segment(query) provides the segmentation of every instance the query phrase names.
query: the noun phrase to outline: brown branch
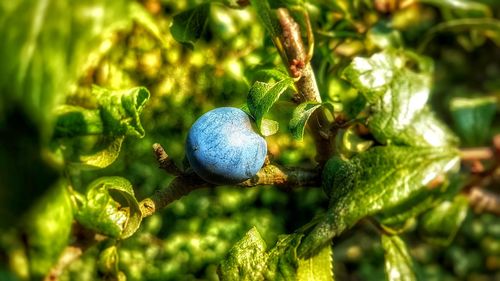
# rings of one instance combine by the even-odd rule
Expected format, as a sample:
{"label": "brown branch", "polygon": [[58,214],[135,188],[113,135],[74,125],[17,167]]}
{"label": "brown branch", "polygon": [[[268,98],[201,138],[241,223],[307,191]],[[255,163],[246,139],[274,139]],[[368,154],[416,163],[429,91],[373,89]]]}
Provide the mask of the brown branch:
{"label": "brown branch", "polygon": [[[319,170],[311,170],[296,168],[286,168],[278,165],[268,164],[263,167],[255,176],[248,180],[237,185],[247,187],[262,185],[271,185],[290,188],[308,186],[320,186],[320,175]],[[178,174],[170,183],[167,188],[158,191],[152,196],[143,200],[139,203],[143,217],[146,217],[151,215],[193,191],[198,189],[216,186],[203,180],[193,172],[190,171]],[[161,163],[167,154],[160,144],[155,144],[153,147],[154,151],[161,168],[170,173],[172,170],[170,165],[164,166]]]}
{"label": "brown branch", "polygon": [[153,144],[153,150],[157,160],[159,164],[159,167],[164,170],[168,173],[176,176],[181,174],[182,172],[176,165],[174,162],[165,151],[163,147],[160,144],[157,143]]}
{"label": "brown branch", "polygon": [[461,149],[460,152],[460,157],[462,161],[466,161],[485,160],[492,159],[495,155],[494,151],[492,148],[486,147],[476,147],[478,148],[473,148]]}
{"label": "brown branch", "polygon": [[[322,99],[317,85],[314,72],[309,61],[311,56],[304,46],[299,25],[295,21],[286,8],[278,8],[277,13],[278,19],[281,27],[282,33],[279,39],[284,54],[280,54],[285,63],[288,67],[289,74],[293,77],[298,79],[295,83],[298,93],[298,101],[301,102],[311,101],[321,103]],[[308,124],[308,128],[314,140],[317,151],[316,159],[322,166],[330,157],[333,153],[333,147],[331,143],[332,136],[330,135],[329,124],[323,109],[319,107],[310,118]],[[282,49],[278,48],[279,52]]]}
{"label": "brown branch", "polygon": [[294,168],[289,168],[274,164],[271,164],[264,167],[252,178],[242,183],[238,184],[240,186],[251,187],[261,185],[270,185],[289,188],[313,186],[320,186],[321,183],[320,178],[320,174],[318,170],[310,170]]}
{"label": "brown branch", "polygon": [[167,188],[157,191],[152,197],[142,200],[139,204],[143,217],[151,216],[153,214],[157,211],[167,206],[171,203],[181,198],[186,195],[195,190],[212,186],[212,185],[204,181],[193,173],[189,173],[178,176],[174,178]]}

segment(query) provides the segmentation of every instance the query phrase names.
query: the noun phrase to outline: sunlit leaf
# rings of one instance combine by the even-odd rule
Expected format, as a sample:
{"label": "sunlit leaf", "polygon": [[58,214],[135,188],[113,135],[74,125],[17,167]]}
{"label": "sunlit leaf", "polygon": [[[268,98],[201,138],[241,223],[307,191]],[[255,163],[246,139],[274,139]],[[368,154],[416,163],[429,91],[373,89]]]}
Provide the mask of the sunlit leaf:
{"label": "sunlit leaf", "polygon": [[383,234],[381,238],[382,242],[382,246],[384,250],[385,264],[385,269],[387,280],[392,281],[417,281],[416,275],[414,269],[412,258],[409,253],[406,245],[404,241],[397,236],[390,236]]}
{"label": "sunlit leaf", "polygon": [[97,96],[101,118],[106,129],[106,133],[112,135],[130,135],[142,138],[145,133],[140,121],[140,114],[144,107],[150,96],[149,91],[143,87],[138,87],[120,91],[112,91],[94,86],[93,90],[93,94]]}
{"label": "sunlit leaf", "polygon": [[210,3],[204,3],[186,11],[180,13],[174,16],[173,22],[170,28],[171,33],[175,40],[181,43],[185,44],[191,48],[194,48],[194,45],[201,36],[206,26],[208,19],[210,8]]}
{"label": "sunlit leaf", "polygon": [[142,215],[131,185],[126,179],[119,177],[104,177],[96,180],[89,184],[86,199],[79,208],[77,215],[77,219],[82,225],[95,231],[114,238],[126,238],[133,234],[138,228],[142,219]]}
{"label": "sunlit leaf", "polygon": [[293,84],[293,79],[287,78],[274,83],[255,82],[250,89],[247,100],[247,104],[251,114],[254,118],[259,128],[261,127],[262,120],[264,116],[270,109],[273,105],[285,91],[287,89]]}
{"label": "sunlit leaf", "polygon": [[278,132],[279,128],[279,123],[276,121],[268,119],[262,119],[260,130],[261,134],[264,136],[269,136],[274,134]]}
{"label": "sunlit leaf", "polygon": [[323,186],[326,192],[330,192],[330,205],[324,217],[306,237],[299,250],[300,255],[308,257],[315,253],[332,238],[338,235],[358,222],[361,218],[374,215],[381,212],[387,212],[403,205],[413,198],[422,194],[429,194],[429,189],[425,186],[438,176],[446,176],[446,172],[455,167],[458,162],[458,154],[456,150],[449,148],[421,148],[391,146],[383,147],[378,146],[370,149],[353,157],[351,160],[345,161],[336,156],[331,159],[326,163],[323,175]]}
{"label": "sunlit leaf", "polygon": [[315,110],[322,106],[321,104],[314,102],[304,102],[296,107],[293,112],[292,120],[290,120],[289,127],[291,131],[293,137],[297,140],[302,140],[305,128],[308,120]]}
{"label": "sunlit leaf", "polygon": [[116,160],[119,155],[124,138],[125,137],[117,137],[108,139],[103,148],[94,153],[90,154],[81,154],[79,157],[79,164],[89,168],[104,168],[112,164]]}
{"label": "sunlit leaf", "polygon": [[309,259],[299,259],[299,265],[297,275],[297,281],[307,281],[311,280],[318,281],[334,281],[333,272],[333,256],[332,247],[329,245],[327,245],[315,256]]}
{"label": "sunlit leaf", "polygon": [[[331,254],[331,250],[329,246],[324,248],[318,255],[310,259],[303,260],[299,260],[296,255],[296,250],[302,237],[302,234],[281,235],[275,245],[268,250],[266,244],[260,235],[256,228],[252,228],[244,237],[231,248],[227,257],[221,262],[219,270],[219,277],[223,280],[329,280],[333,280]],[[316,279],[306,279],[312,277]]]}
{"label": "sunlit leaf", "polygon": [[[370,115],[367,119],[367,126],[378,141],[385,144],[391,143],[415,146],[447,146],[456,144],[456,139],[452,132],[439,120],[435,116],[426,106],[429,96],[432,71],[432,64],[428,59],[409,52],[402,52],[389,49],[368,58],[357,57],[343,72],[343,76],[364,95],[369,105],[368,110]],[[414,71],[408,67],[408,64],[416,64],[418,72]]]}
{"label": "sunlit leaf", "polygon": [[445,201],[436,207],[430,210],[423,215],[420,222],[419,227],[420,232],[425,239],[430,242],[437,245],[446,246],[451,243],[463,222],[466,217],[469,207],[468,199],[462,195],[458,195],[451,201]]}

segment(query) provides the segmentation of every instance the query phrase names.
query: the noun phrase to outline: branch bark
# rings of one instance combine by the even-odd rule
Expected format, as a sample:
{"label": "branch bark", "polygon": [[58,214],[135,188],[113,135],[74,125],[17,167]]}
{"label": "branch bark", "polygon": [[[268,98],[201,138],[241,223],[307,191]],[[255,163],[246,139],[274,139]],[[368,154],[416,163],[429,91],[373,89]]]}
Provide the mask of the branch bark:
{"label": "branch bark", "polygon": [[[250,187],[262,185],[272,185],[289,189],[297,187],[320,186],[320,170],[314,169],[289,168],[274,164],[268,164],[263,167],[255,176],[248,180],[237,185],[243,187]],[[193,191],[203,188],[211,188],[216,186],[203,180],[191,171],[186,172],[182,172],[174,178],[166,188],[158,191],[152,196],[143,200],[139,203],[143,217],[151,216],[151,215]],[[170,174],[172,170],[172,165],[162,165],[162,161],[168,158],[168,155],[160,144],[154,144],[153,147],[155,156],[160,164],[160,168],[164,170]]]}
{"label": "branch bark", "polygon": [[[303,43],[300,27],[295,21],[286,8],[278,8],[277,13],[278,19],[281,26],[282,32],[279,39],[284,53],[281,56],[285,63],[291,76],[298,79],[295,83],[298,93],[298,101],[301,102],[311,101],[321,103],[322,99],[317,85],[314,72],[310,63],[310,56],[306,50]],[[329,128],[329,122],[326,117],[324,110],[320,108],[313,113],[308,122],[308,128],[314,140],[317,152],[316,161],[322,166],[330,157],[333,153],[333,148]]]}

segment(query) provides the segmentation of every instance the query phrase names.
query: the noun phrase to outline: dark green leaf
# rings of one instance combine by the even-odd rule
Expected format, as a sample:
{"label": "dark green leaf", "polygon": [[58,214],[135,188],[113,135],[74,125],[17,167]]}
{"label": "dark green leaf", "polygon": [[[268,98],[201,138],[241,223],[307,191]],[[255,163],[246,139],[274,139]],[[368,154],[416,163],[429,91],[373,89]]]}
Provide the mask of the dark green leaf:
{"label": "dark green leaf", "polygon": [[451,201],[445,201],[436,207],[430,210],[423,215],[420,222],[419,227],[420,232],[426,240],[436,245],[447,246],[451,243],[459,229],[467,214],[469,207],[468,199],[463,195],[458,195]]}
{"label": "dark green leaf", "polygon": [[[231,248],[227,257],[222,261],[218,272],[221,280],[333,280],[331,254],[331,250],[330,246],[325,247],[318,255],[310,259],[304,260],[299,260],[296,255],[296,250],[302,237],[302,234],[281,235],[273,248],[266,250],[267,247],[256,228],[252,228],[245,236]],[[316,279],[306,279],[311,277]]]}
{"label": "dark green leaf", "polygon": [[325,216],[305,239],[299,250],[301,255],[307,257],[317,252],[319,248],[346,229],[351,227],[363,217],[371,216],[384,211],[390,211],[403,205],[414,197],[423,193],[429,195],[429,189],[425,186],[439,176],[445,176],[448,171],[456,166],[459,160],[457,151],[450,148],[443,148],[423,147],[419,148],[407,147],[387,146],[385,147],[374,147],[353,157],[350,161],[344,161],[339,158],[335,157],[328,161],[324,169],[323,180],[324,189],[330,192],[330,205]]}
{"label": "dark green leaf", "polygon": [[494,97],[480,97],[476,98],[453,98],[450,104],[450,108],[456,130],[464,144],[467,146],[475,146],[484,145],[487,141],[490,134],[490,128],[495,115],[497,104],[497,99]]}
{"label": "dark green leaf", "polygon": [[491,37],[496,38],[500,35],[500,21],[496,19],[488,18],[468,18],[464,19],[460,19],[452,20],[438,24],[432,27],[426,34],[423,38],[420,44],[418,50],[423,51],[433,38],[438,34],[444,32],[460,32],[473,30],[482,31],[491,31]]}
{"label": "dark green leaf", "polygon": [[132,235],[138,228],[142,219],[142,214],[140,210],[138,202],[135,198],[132,186],[126,179],[119,177],[104,177],[96,180],[89,184],[86,199],[80,207],[77,215],[77,219],[82,225],[95,231],[111,237],[124,239]]}
{"label": "dark green leaf", "polygon": [[204,30],[207,23],[210,9],[210,3],[205,3],[199,5],[196,7],[180,13],[175,16],[174,17],[172,26],[170,28],[171,33],[175,40],[181,43],[185,44],[191,48],[194,48],[194,44],[201,36]]}
{"label": "dark green leaf", "polygon": [[[410,52],[405,52],[388,49],[369,58],[355,58],[351,64],[344,70],[343,74],[346,79],[363,94],[369,104],[369,116],[367,120],[368,127],[377,140],[382,143],[391,143],[415,146],[444,146],[456,144],[456,140],[452,132],[427,109],[426,105],[430,92],[430,88],[432,63],[427,59]],[[415,63],[420,72],[415,72],[407,66]]]}
{"label": "dark green leaf", "polygon": [[365,151],[375,143],[371,140],[367,140],[360,137],[358,135],[353,127],[346,129],[340,129],[337,134],[335,139],[336,143],[336,149],[342,156],[346,157],[350,157],[357,153]]}
{"label": "dark green leaf", "polygon": [[392,48],[399,48],[403,46],[401,35],[397,30],[391,28],[387,22],[379,22],[367,32],[367,39],[370,44],[372,44],[381,49]]}
{"label": "dark green leaf", "polygon": [[289,127],[294,138],[294,139],[302,141],[304,132],[308,120],[315,110],[322,106],[321,104],[314,102],[305,102],[297,106],[295,109],[294,108],[292,119],[290,120]]}
{"label": "dark green leaf", "polygon": [[5,115],[4,124],[0,121],[0,223],[0,228],[5,228],[14,226],[18,221],[19,216],[23,215],[38,198],[45,192],[51,188],[60,176],[60,171],[51,163],[47,159],[42,153],[43,143],[40,132],[40,128],[36,122],[32,120],[29,114],[25,114],[22,108],[14,107],[12,111]]}
{"label": "dark green leaf", "polygon": [[44,277],[52,267],[59,257],[69,242],[73,219],[73,213],[71,201],[67,188],[67,183],[61,180],[42,197],[33,207],[29,212],[28,216],[24,220],[24,229],[27,240],[29,260],[31,278],[36,279]]}
{"label": "dark green leaf", "polygon": [[390,236],[383,234],[381,238],[382,246],[384,250],[385,264],[385,269],[387,280],[392,281],[416,281],[417,279],[415,273],[412,259],[410,255],[406,246],[405,242],[397,236]]}
{"label": "dark green leaf", "polygon": [[260,131],[262,120],[264,116],[287,88],[293,85],[293,79],[288,77],[275,83],[271,83],[255,82],[250,89],[249,94],[247,100],[247,104],[251,114],[254,118]]}
{"label": "dark green leaf", "polygon": [[482,16],[490,17],[492,13],[490,8],[485,4],[477,2],[479,1],[461,0],[420,0],[420,2],[427,4],[434,5],[443,8],[451,9],[455,11],[459,11],[466,12],[471,14],[475,12]]}

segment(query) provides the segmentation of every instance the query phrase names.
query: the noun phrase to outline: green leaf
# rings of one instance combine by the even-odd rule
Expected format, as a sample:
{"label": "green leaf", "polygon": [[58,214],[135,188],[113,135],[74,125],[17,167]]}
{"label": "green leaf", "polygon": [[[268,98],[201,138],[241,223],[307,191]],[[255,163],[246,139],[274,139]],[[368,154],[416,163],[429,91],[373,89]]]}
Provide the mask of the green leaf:
{"label": "green leaf", "polygon": [[103,250],[99,255],[98,266],[101,273],[110,275],[115,276],[118,274],[119,270],[118,266],[119,260],[119,258],[116,245],[111,245]]}
{"label": "green leaf", "polygon": [[294,139],[302,141],[304,132],[308,120],[315,110],[322,106],[320,103],[312,102],[304,102],[296,107],[293,112],[292,120],[290,120],[289,127],[294,138]]}
{"label": "green leaf", "polygon": [[275,83],[273,82],[289,79],[290,77],[287,73],[277,68],[269,69],[265,68],[267,69],[261,69],[251,73],[251,77],[253,78],[253,81],[259,81],[269,83]]}
{"label": "green leaf", "polygon": [[403,45],[401,35],[397,30],[391,28],[388,22],[380,21],[370,29],[367,33],[367,38],[368,42],[372,44],[381,49],[392,48],[401,48]]}
{"label": "green leaf", "polygon": [[430,210],[423,215],[420,221],[419,230],[425,240],[436,245],[447,246],[451,243],[467,215],[469,207],[468,199],[463,195],[458,195],[451,201],[445,201],[436,207]]}
{"label": "green leaf", "polygon": [[258,15],[259,19],[264,26],[267,31],[271,36],[274,39],[279,37],[281,33],[281,28],[278,21],[277,16],[273,12],[269,4],[268,0],[250,0],[251,5],[253,6]]}
{"label": "green leaf", "polygon": [[452,20],[438,24],[432,27],[425,35],[421,41],[418,49],[421,53],[436,35],[440,33],[447,32],[461,32],[473,30],[482,31],[490,31],[484,34],[489,36],[493,39],[497,39],[500,35],[500,21],[496,19],[488,18],[466,18],[464,19],[460,19]]}
{"label": "green leaf", "polygon": [[77,106],[62,105],[58,107],[56,113],[58,117],[55,128],[53,139],[66,147],[64,151],[67,160],[73,164],[80,164],[87,168],[105,168],[114,162],[119,155],[124,136],[144,137],[145,133],[140,121],[140,114],[149,98],[149,93],[145,88],[140,87],[119,91],[112,91],[95,86],[92,93],[96,100],[96,109],[89,109]]}
{"label": "green leaf", "polygon": [[52,267],[58,260],[60,255],[68,244],[71,232],[73,219],[73,213],[71,201],[67,188],[67,183],[61,179],[57,184],[50,189],[33,207],[23,221],[25,234],[27,238],[30,272],[32,280],[44,277]]}
{"label": "green leaf", "polygon": [[104,148],[101,149],[91,154],[83,154],[79,156],[79,160],[78,164],[82,165],[83,167],[90,168],[104,168],[110,165],[118,158],[124,138],[123,136],[121,137],[110,138],[104,141]]}
{"label": "green leaf", "polygon": [[334,281],[333,270],[333,260],[332,258],[333,254],[332,247],[328,245],[321,250],[318,254],[309,259],[299,259],[299,262],[297,276],[297,281]]}
{"label": "green leaf", "polygon": [[145,133],[140,121],[140,115],[150,95],[147,89],[143,87],[132,88],[128,90],[112,91],[97,86],[93,86],[92,95],[96,97],[97,101],[97,109],[89,109],[77,106],[62,105],[57,108],[57,120],[53,138],[70,138],[93,135],[120,136],[128,135],[142,138]]}
{"label": "green leaf", "polygon": [[[384,144],[391,143],[415,146],[447,146],[456,144],[456,139],[450,130],[429,111],[426,105],[429,96],[432,71],[432,64],[428,59],[409,52],[405,52],[388,49],[369,58],[355,58],[351,64],[344,70],[343,75],[350,83],[360,91],[369,103],[369,116],[367,120],[367,125],[371,132],[378,141]],[[408,67],[409,64],[415,64],[421,72],[415,72]]]}
{"label": "green leaf", "polygon": [[77,220],[84,226],[97,232],[111,237],[124,239],[132,235],[139,228],[142,218],[142,214],[138,203],[135,197],[132,186],[126,179],[119,177],[102,177],[89,184],[85,202],[82,203],[77,214]]}
{"label": "green leaf", "polygon": [[227,280],[263,280],[262,272],[265,270],[266,264],[268,257],[266,251],[266,244],[255,227],[246,233],[244,237],[233,246],[229,252],[227,257],[220,263],[219,276],[222,281]]}
{"label": "green leaf", "polygon": [[113,135],[128,135],[141,138],[144,137],[145,133],[140,121],[140,114],[144,107],[150,96],[149,91],[143,87],[137,87],[126,90],[116,91],[112,91],[95,86],[94,85],[92,93],[97,96],[100,112],[106,134]]}
{"label": "green leaf", "polygon": [[376,218],[385,226],[383,227],[398,231],[400,227],[405,225],[409,219],[415,218],[418,215],[436,206],[441,202],[455,197],[464,185],[465,178],[459,174],[451,173],[448,179],[439,175],[427,185],[428,192],[418,194],[420,195],[415,196],[399,207],[380,213]]}
{"label": "green leaf", "polygon": [[[303,260],[299,260],[296,255],[296,250],[303,235],[299,233],[287,235],[281,235],[276,243],[271,249],[267,250],[266,244],[254,226],[239,242],[232,247],[227,256],[221,263],[218,272],[221,280],[333,280],[331,253],[330,246],[323,248],[321,253],[311,259]],[[306,279],[311,277],[316,279]]]}
{"label": "green leaf", "polygon": [[203,3],[193,8],[175,15],[173,19],[173,22],[170,28],[170,31],[175,40],[190,47],[192,49],[194,48],[194,44],[201,36],[205,28],[207,23],[210,10],[210,3]]}
{"label": "green leaf", "polygon": [[342,156],[346,157],[350,157],[357,153],[365,151],[375,143],[371,140],[367,140],[360,137],[357,134],[354,127],[350,127],[347,129],[340,129],[337,134],[335,139],[336,143],[336,149]]}
{"label": "green leaf", "polygon": [[323,187],[330,195],[330,205],[324,217],[307,236],[299,249],[300,256],[308,257],[317,252],[321,247],[366,216],[371,216],[383,212],[389,212],[404,205],[413,198],[422,194],[430,194],[426,185],[439,176],[446,176],[446,173],[456,166],[459,161],[458,153],[455,149],[447,148],[422,147],[418,148],[390,146],[373,147],[366,151],[355,156],[350,161],[344,161],[336,156],[331,159],[326,163],[323,174]]}
{"label": "green leaf", "polygon": [[387,280],[392,281],[417,281],[412,259],[410,255],[406,246],[405,242],[397,236],[390,236],[383,234],[381,238],[382,246],[384,250],[385,264],[385,269]]}
{"label": "green leaf", "polygon": [[279,123],[276,121],[263,118],[261,124],[260,131],[263,136],[269,136],[274,134],[278,132],[279,128]]}
{"label": "green leaf", "polygon": [[475,98],[453,98],[450,103],[451,116],[452,116],[454,122],[455,128],[465,146],[475,146],[484,145],[487,141],[491,133],[489,129],[491,126],[494,119],[497,107],[497,99],[494,97],[479,97]]}
{"label": "green leaf", "polygon": [[249,91],[249,94],[247,100],[247,104],[251,114],[254,118],[256,122],[259,129],[261,128],[262,120],[265,115],[284,92],[287,88],[293,85],[293,79],[288,77],[275,83],[265,83],[257,81],[252,86]]}

